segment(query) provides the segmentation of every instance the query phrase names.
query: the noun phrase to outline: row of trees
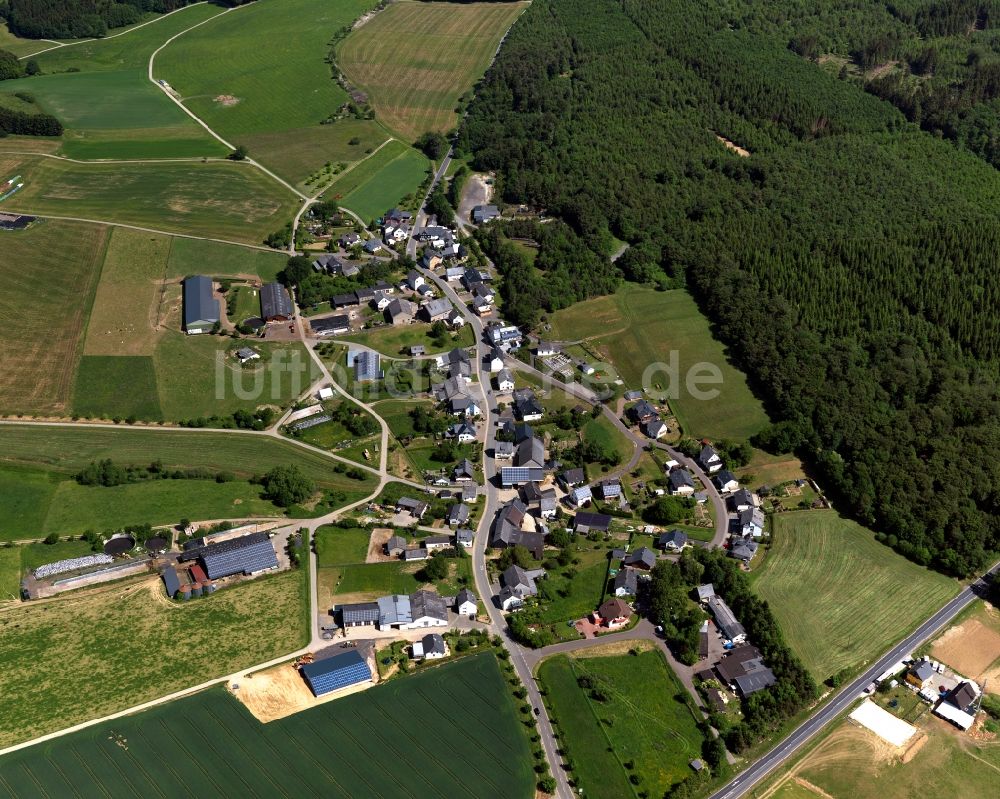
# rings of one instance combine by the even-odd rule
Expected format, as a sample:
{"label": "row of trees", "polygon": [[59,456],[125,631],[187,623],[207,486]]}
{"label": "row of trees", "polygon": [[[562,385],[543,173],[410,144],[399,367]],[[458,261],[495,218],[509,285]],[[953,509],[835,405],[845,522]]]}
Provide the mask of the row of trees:
{"label": "row of trees", "polygon": [[218,482],[230,482],[236,478],[232,472],[217,472],[201,467],[181,469],[165,467],[161,461],[157,460],[146,466],[126,465],[117,464],[111,458],[92,462],[74,476],[77,483],[81,485],[111,487],[150,480],[163,479],[179,480],[183,479],[214,480]]}
{"label": "row of trees", "polygon": [[0,107],[0,137],[9,135],[44,136],[61,136],[64,129],[60,121],[52,115],[41,113],[30,114],[14,109]]}
{"label": "row of trees", "polygon": [[[628,241],[638,253],[627,276],[645,282],[687,283],[777,422],[755,442],[785,451],[794,449],[812,462],[825,489],[860,521],[893,536],[901,553],[952,574],[977,571],[1000,546],[1000,462],[994,457],[998,438],[1000,323],[989,310],[1000,298],[1000,273],[991,265],[1000,240],[1000,183],[991,167],[909,124],[896,108],[794,54],[770,33],[782,29],[772,16],[790,3],[748,4],[730,22],[716,9],[670,0],[650,4],[635,0],[536,0],[515,25],[481,86],[458,138],[478,169],[497,170],[504,201],[540,206],[563,221],[536,226],[531,237],[541,241],[549,229],[570,244],[575,264],[553,266],[540,251],[535,272],[507,239],[523,229],[489,225],[480,240],[502,270],[505,314],[531,325],[543,312],[613,288],[620,276],[606,258],[608,235]],[[805,34],[811,24],[826,51],[829,3],[819,3],[817,15],[797,12]],[[750,151],[749,159],[726,151],[716,134]],[[856,32],[839,43],[852,48],[866,37]]]}

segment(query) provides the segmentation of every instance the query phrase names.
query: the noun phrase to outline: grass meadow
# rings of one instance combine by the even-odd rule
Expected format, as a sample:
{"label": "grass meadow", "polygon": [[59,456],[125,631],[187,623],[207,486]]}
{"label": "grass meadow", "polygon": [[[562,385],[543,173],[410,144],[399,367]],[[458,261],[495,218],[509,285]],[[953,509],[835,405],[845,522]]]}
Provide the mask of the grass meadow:
{"label": "grass meadow", "polygon": [[348,564],[364,563],[366,558],[371,534],[370,530],[362,528],[344,528],[334,525],[324,525],[315,531],[314,540],[317,557],[317,565],[321,567]]}
{"label": "grass meadow", "polygon": [[73,217],[135,225],[164,231],[204,236],[243,243],[258,244],[270,233],[281,228],[294,212],[296,197],[252,166],[230,162],[188,163],[102,163],[82,164],[45,158],[30,154],[0,155],[0,174],[22,174],[25,187],[1,206],[3,210],[44,215]]}
{"label": "grass meadow", "polygon": [[[296,650],[307,642],[307,594],[302,572],[287,572],[235,585],[204,599],[184,604],[168,603],[159,580],[153,578],[70,594],[54,603],[30,603],[0,610],[5,642],[0,659],[0,746],[5,746],[147,701],[180,689]],[[14,776],[4,767],[4,781]]]}
{"label": "grass meadow", "polygon": [[23,57],[36,52],[49,46],[48,44],[34,40],[21,38],[10,32],[5,22],[0,21],[0,49],[6,50],[13,53],[19,57]]}
{"label": "grass meadow", "polygon": [[109,233],[106,227],[71,222],[47,221],[22,231],[4,233],[0,263],[0,283],[5,288],[0,297],[0,318],[8,320],[0,353],[0,414],[58,415],[67,413],[71,402],[75,376]]}
{"label": "grass meadow", "polygon": [[[407,148],[404,152],[374,172],[370,179],[338,200],[339,204],[352,210],[364,219],[369,220],[380,216],[389,209],[400,204],[407,197],[412,195],[422,182],[430,168],[430,162],[423,154],[413,148]],[[331,190],[339,194],[335,187]],[[352,177],[350,172],[346,177]]]}
{"label": "grass meadow", "polygon": [[959,591],[958,582],[912,563],[875,540],[871,532],[831,511],[803,511],[774,515],[772,545],[763,564],[754,577],[755,591],[768,601],[791,648],[819,682],[845,668],[855,668],[876,658]]}
{"label": "grass meadow", "polygon": [[[680,395],[668,401],[686,436],[746,439],[766,425],[768,420],[761,404],[749,390],[745,376],[727,360],[723,345],[713,338],[708,320],[702,315],[691,296],[682,290],[663,292],[633,285],[625,285],[616,294],[585,301],[551,315],[552,331],[546,335],[557,340],[589,339],[589,344],[613,363],[628,388],[642,389],[644,371],[652,363],[668,363],[671,351],[679,352]],[[702,362],[717,365],[724,379],[721,385],[704,384],[703,389],[718,389],[719,395],[711,400],[700,400],[692,397],[683,385],[690,367]],[[650,394],[668,393],[669,379],[662,373],[650,382]]]}
{"label": "grass meadow", "polygon": [[427,354],[435,354],[449,351],[457,347],[470,347],[474,342],[473,334],[469,326],[463,326],[458,332],[448,335],[440,345],[430,337],[431,324],[422,322],[415,322],[410,324],[398,326],[387,325],[350,335],[338,336],[338,340],[350,341],[365,345],[387,356],[399,358],[408,355],[408,348],[412,345],[424,345]]}
{"label": "grass meadow", "polygon": [[20,552],[19,548],[0,548],[0,608],[4,602],[15,599],[19,596],[21,567]]}
{"label": "grass meadow", "polygon": [[190,109],[227,140],[247,146],[253,156],[292,182],[300,182],[327,161],[341,158],[344,144],[357,133],[341,133],[337,123],[321,127],[320,123],[347,101],[347,94],[334,80],[326,60],[331,38],[340,29],[350,24],[374,5],[373,0],[343,0],[334,4],[319,0],[262,0],[225,14],[175,40],[156,57],[154,76],[168,81]]}
{"label": "grass meadow", "polygon": [[[278,797],[321,796],[337,799],[361,797],[443,796],[468,799],[491,796],[524,797],[534,792],[534,777],[527,737],[494,655],[487,653],[454,661],[262,725],[237,700],[217,688],[58,739],[44,747],[32,747],[0,759],[0,796],[24,799],[69,795],[112,795],[118,798],[203,795],[206,785],[218,797],[261,795]],[[460,731],[464,751],[460,758],[453,755],[456,731]],[[392,754],[393,768],[373,767],[388,752]],[[88,764],[86,768],[67,768],[70,763]]]}
{"label": "grass meadow", "polygon": [[[227,151],[148,80],[147,67],[150,55],[170,37],[222,11],[218,6],[205,3],[191,6],[122,35],[74,44],[43,53],[36,58],[45,74],[4,82],[3,91],[26,91],[34,96],[40,108],[58,117],[67,129],[63,139],[62,153],[68,157],[83,159],[111,158],[132,159],[224,156]],[[47,45],[35,43],[36,50]]]}
{"label": "grass meadow", "polygon": [[392,4],[354,31],[338,46],[337,63],[350,81],[366,91],[378,118],[408,141],[413,141],[426,131],[445,132],[455,127],[458,121],[457,107],[460,97],[470,91],[489,65],[503,36],[525,7],[525,3],[420,3],[404,0]]}
{"label": "grass meadow", "polygon": [[166,275],[167,279],[180,278],[194,274],[205,274],[222,277],[231,276],[259,277],[263,282],[273,282],[288,260],[287,253],[269,252],[210,241],[174,237],[171,242],[169,257],[167,262]]}
{"label": "grass meadow", "polygon": [[[391,594],[409,594],[427,585],[416,576],[424,564],[420,562],[389,561],[378,563],[356,563],[322,567],[318,569],[318,597],[320,608],[327,608],[343,602],[367,601]],[[433,582],[433,587],[443,596],[454,595],[464,585],[472,586],[471,557],[449,559],[449,574],[444,579]]]}
{"label": "grass meadow", "polygon": [[[543,661],[537,670],[562,748],[574,764],[573,778],[584,794],[595,799],[618,799],[640,790],[649,796],[663,796],[689,773],[688,761],[700,756],[702,739],[686,693],[671,673],[661,652],[647,649],[635,655],[600,656],[597,648],[583,657],[553,656]],[[607,697],[605,701],[596,700],[577,681],[584,676]],[[634,789],[629,779],[634,773],[641,781]],[[645,642],[637,641],[636,646],[642,648]]]}

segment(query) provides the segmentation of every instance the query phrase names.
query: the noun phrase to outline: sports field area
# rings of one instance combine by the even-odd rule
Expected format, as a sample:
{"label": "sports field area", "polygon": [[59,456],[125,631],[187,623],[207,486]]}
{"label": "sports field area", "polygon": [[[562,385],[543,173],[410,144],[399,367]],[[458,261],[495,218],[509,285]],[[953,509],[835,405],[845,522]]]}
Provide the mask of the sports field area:
{"label": "sports field area", "polygon": [[[0,760],[0,796],[22,799],[59,796],[171,797],[212,795],[223,797],[383,797],[390,799],[430,796],[453,797],[526,797],[535,791],[528,741],[493,654],[468,657],[262,725],[237,701],[218,688],[9,755]],[[461,742],[461,757],[456,754],[456,735]]]}
{"label": "sports field area", "polygon": [[[148,80],[147,67],[153,52],[171,37],[224,11],[215,4],[201,3],[158,18],[151,24],[103,39],[76,43],[40,54],[36,58],[44,74],[3,83],[3,92],[26,91],[33,95],[41,109],[58,117],[66,128],[62,153],[73,158],[163,158],[225,156],[227,150],[199,126]],[[46,43],[34,42],[34,51],[44,48]]]}
{"label": "sports field area", "polygon": [[[564,755],[573,761],[573,780],[585,796],[601,799],[617,799],[643,791],[645,796],[660,797],[689,774],[689,760],[700,756],[703,738],[682,687],[672,675],[661,652],[651,649],[649,642],[637,641],[596,648],[571,656],[559,655],[543,660],[537,671]],[[641,650],[635,655],[627,654],[629,646]],[[638,784],[629,780],[633,774],[639,778]]]}
{"label": "sports field area", "polygon": [[402,0],[390,5],[348,35],[337,49],[337,63],[350,82],[366,92],[378,118],[407,141],[413,141],[426,131],[447,132],[458,124],[456,109],[461,96],[470,91],[489,65],[503,37],[527,3],[425,3]]}
{"label": "sports field area", "polygon": [[[228,588],[202,600],[177,605],[166,600],[161,581],[153,577],[81,591],[52,602],[29,603],[0,609],[5,645],[0,651],[0,746],[5,746],[126,708],[172,692],[295,651],[308,641],[306,583],[303,572],[295,571],[257,579]],[[0,787],[11,771],[2,760]],[[87,770],[72,769],[75,778],[82,779]]]}
{"label": "sports field area", "polygon": [[0,351],[0,414],[24,413],[42,415],[68,413],[83,341],[109,235],[106,227],[78,223],[49,221],[19,232],[4,232],[0,265],[0,283],[5,288],[0,297],[0,318],[17,322],[8,325]]}
{"label": "sports field area", "polygon": [[773,542],[764,562],[754,577],[754,588],[770,605],[789,645],[819,683],[844,668],[852,669],[872,660],[942,606],[961,589],[958,582],[914,564],[876,541],[871,532],[831,511],[803,511],[773,515]]}
{"label": "sports field area", "polygon": [[129,224],[154,229],[258,245],[270,233],[281,228],[294,213],[296,197],[252,166],[233,162],[93,163],[82,164],[29,154],[0,155],[0,175],[23,175],[25,186],[1,207],[6,211],[69,217]]}
{"label": "sports field area", "polygon": [[[184,104],[227,140],[247,146],[252,156],[290,181],[298,184],[327,161],[356,160],[389,136],[377,122],[319,125],[348,100],[347,94],[334,80],[326,60],[334,33],[350,24],[374,5],[374,0],[341,0],[335,3],[318,0],[260,0],[227,13],[175,40],[156,57],[154,75],[165,80],[180,94]],[[357,136],[358,144],[347,144]]]}
{"label": "sports field area", "polygon": [[[334,471],[332,460],[280,441],[264,437],[230,433],[128,429],[46,428],[42,430],[25,426],[4,425],[0,427],[0,541],[43,537],[51,532],[77,535],[89,528],[106,529],[132,523],[175,524],[180,518],[205,519],[237,518],[253,515],[280,515],[282,510],[260,497],[260,487],[247,481],[277,465],[298,465],[321,489],[339,493],[342,505],[361,498],[374,489],[374,477],[356,481]],[[210,480],[163,480],[108,487],[79,486],[71,477],[91,462],[109,457],[118,464],[143,466],[160,459],[167,468],[205,468],[217,472],[230,472],[236,479],[221,484]]]}
{"label": "sports field area", "polygon": [[[550,315],[552,330],[547,335],[554,340],[569,341],[584,339],[613,364],[628,388],[641,390],[645,371],[653,364],[670,365],[672,352],[677,352],[679,385],[675,385],[665,367],[651,372],[646,389],[654,396],[666,395],[686,436],[746,439],[766,425],[767,419],[761,404],[748,389],[745,376],[727,360],[724,347],[712,335],[708,320],[701,313],[688,293],[681,290],[663,292],[627,283],[616,294],[585,301]],[[713,364],[722,374],[722,384],[698,383],[702,390],[719,390],[714,399],[697,399],[686,389],[686,379],[690,369],[700,363]]]}

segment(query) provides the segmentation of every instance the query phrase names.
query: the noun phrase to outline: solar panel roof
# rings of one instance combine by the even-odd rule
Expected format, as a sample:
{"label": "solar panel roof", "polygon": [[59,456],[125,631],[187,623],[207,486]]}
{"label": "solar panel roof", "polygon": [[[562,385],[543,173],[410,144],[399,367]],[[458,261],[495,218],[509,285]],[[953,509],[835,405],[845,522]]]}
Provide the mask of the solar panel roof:
{"label": "solar panel roof", "polygon": [[365,659],[356,651],[352,651],[304,665],[301,671],[314,695],[318,696],[371,679],[371,671]]}

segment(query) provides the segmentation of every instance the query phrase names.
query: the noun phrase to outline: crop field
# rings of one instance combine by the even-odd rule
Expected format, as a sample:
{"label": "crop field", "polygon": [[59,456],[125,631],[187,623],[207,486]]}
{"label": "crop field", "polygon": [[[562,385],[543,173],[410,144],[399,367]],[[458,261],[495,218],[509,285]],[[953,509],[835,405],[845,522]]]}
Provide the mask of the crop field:
{"label": "crop field", "polygon": [[[101,263],[108,238],[108,228],[68,222],[46,221],[23,231],[2,233],[0,283],[4,288],[0,301],[0,317],[11,322],[6,328],[0,354],[0,414],[23,413],[41,415],[66,413],[70,403],[81,344],[101,270]],[[57,253],[59,266],[53,269],[53,259]]]}
{"label": "crop field", "polygon": [[773,544],[755,579],[754,588],[771,606],[787,641],[818,682],[845,668],[854,668],[874,659],[957,593],[961,586],[955,581],[914,564],[878,542],[869,531],[829,510],[781,513],[773,517]]}
{"label": "crop field", "polygon": [[[0,610],[5,645],[0,653],[0,746],[5,746],[113,712],[296,650],[306,642],[307,585],[300,572],[287,572],[235,585],[204,599],[180,605],[166,601],[160,580],[152,578],[129,584],[125,589],[119,584],[69,595],[56,602],[29,603]],[[82,691],[82,679],[90,688]],[[10,772],[3,767],[4,781]]]}
{"label": "crop field", "polygon": [[211,241],[176,237],[172,238],[166,273],[166,278],[179,278],[194,274],[206,274],[214,276],[233,276],[258,277],[265,282],[273,282],[288,260],[287,253],[270,252]]}
{"label": "crop field", "polygon": [[[409,147],[400,155],[387,163],[372,174],[371,178],[338,200],[339,204],[352,210],[366,220],[377,218],[389,209],[401,204],[414,206],[419,203],[403,203],[404,199],[412,194],[421,184],[430,168],[430,162],[423,154]],[[335,184],[332,191],[339,194]],[[351,179],[353,172],[344,177]]]}
{"label": "crop field", "polygon": [[[67,128],[62,153],[73,158],[153,158],[223,156],[227,151],[172,102],[147,78],[147,64],[152,53],[170,37],[222,11],[212,4],[199,4],[184,9],[179,13],[159,18],[153,23],[121,35],[55,49],[39,55],[37,59],[45,74],[4,82],[4,91],[27,91],[33,95],[42,109],[57,116]],[[35,43],[36,50],[48,45]]]}
{"label": "crop field", "polygon": [[393,4],[353,31],[338,47],[338,64],[349,81],[365,90],[378,118],[408,141],[413,141],[426,131],[446,132],[457,126],[458,116],[456,110],[460,97],[470,91],[487,69],[502,38],[526,6],[521,3],[424,4],[404,0]]}
{"label": "crop field", "polygon": [[[724,347],[713,338],[708,320],[702,315],[691,296],[682,290],[663,292],[628,284],[615,294],[582,302],[551,315],[552,330],[549,335],[556,340],[586,339],[613,364],[629,388],[641,389],[646,368],[653,364],[670,364],[671,353],[676,351],[680,386],[671,386],[671,378],[662,370],[651,375],[647,389],[654,397],[669,394],[669,403],[687,436],[746,439],[768,423],[762,405],[750,392],[744,375],[727,360]],[[684,384],[690,369],[700,363],[712,364],[721,371],[722,384],[701,383],[701,390],[719,390],[716,398],[704,400],[693,397]]]}
{"label": "crop field", "polygon": [[73,414],[86,418],[161,421],[164,417],[157,393],[157,382],[153,359],[149,356],[90,355],[80,358],[74,389],[72,408]]}
{"label": "crop field", "polygon": [[[334,4],[320,0],[262,0],[225,14],[175,40],[156,57],[154,75],[165,80],[180,94],[186,106],[229,141],[247,146],[253,156],[292,182],[300,182],[327,161],[341,160],[347,142],[357,134],[350,124],[340,128],[338,122],[320,127],[320,123],[338,110],[349,98],[333,78],[326,60],[333,34],[351,23],[374,5],[373,0],[343,0]],[[372,128],[369,133],[369,143],[386,139]]]}
{"label": "crop field", "polygon": [[974,740],[952,728],[944,721],[925,714],[917,725],[924,742],[914,744],[904,756],[902,751],[884,742],[873,733],[844,721],[796,763],[767,785],[749,794],[756,799],[825,799],[829,797],[854,797],[858,799],[906,799],[917,795],[926,799],[987,799],[997,794],[997,771],[1000,767],[1000,743]]}
{"label": "crop field", "polygon": [[[111,795],[122,798],[202,796],[206,785],[218,797],[272,796],[277,797],[321,796],[330,798],[440,796],[474,799],[489,796],[523,797],[532,794],[534,782],[528,741],[494,656],[487,653],[454,661],[263,725],[241,703],[217,688],[64,737],[47,745],[26,749],[0,759],[0,797],[24,799],[70,795]],[[451,753],[457,729],[467,749],[458,760]],[[394,768],[373,767],[390,751]],[[66,768],[71,763],[87,764],[87,768]]]}
{"label": "crop field", "polygon": [[[641,780],[636,788],[649,796],[661,796],[689,773],[688,761],[700,756],[702,739],[693,713],[686,703],[674,697],[686,694],[668,668],[662,653],[656,650],[641,651],[636,655],[597,656],[600,650],[594,650],[585,657],[554,656],[543,661],[538,668],[538,676],[546,691],[546,700],[553,714],[561,746],[574,763],[573,777],[586,796],[602,799],[616,799],[634,794],[629,777],[634,773]],[[577,681],[584,676],[607,697],[605,701],[596,700]],[[626,761],[635,764],[632,770],[625,768]]]}
{"label": "crop field", "polygon": [[407,144],[397,139],[392,139],[385,142],[377,151],[373,152],[348,170],[337,175],[327,192],[327,196],[331,199],[339,200],[345,195],[350,193],[372,179],[377,172],[403,154],[411,150]]}
{"label": "crop field", "polygon": [[82,164],[23,154],[19,155],[0,155],[0,173],[24,175],[26,185],[16,196],[16,205],[9,201],[3,205],[4,210],[90,219],[148,227],[153,229],[258,244],[270,233],[281,228],[294,213],[295,197],[252,166],[230,162],[188,163],[104,163]]}
{"label": "crop field", "polygon": [[19,595],[21,565],[20,556],[20,550],[16,548],[0,548],[0,605],[6,601],[16,599]]}

